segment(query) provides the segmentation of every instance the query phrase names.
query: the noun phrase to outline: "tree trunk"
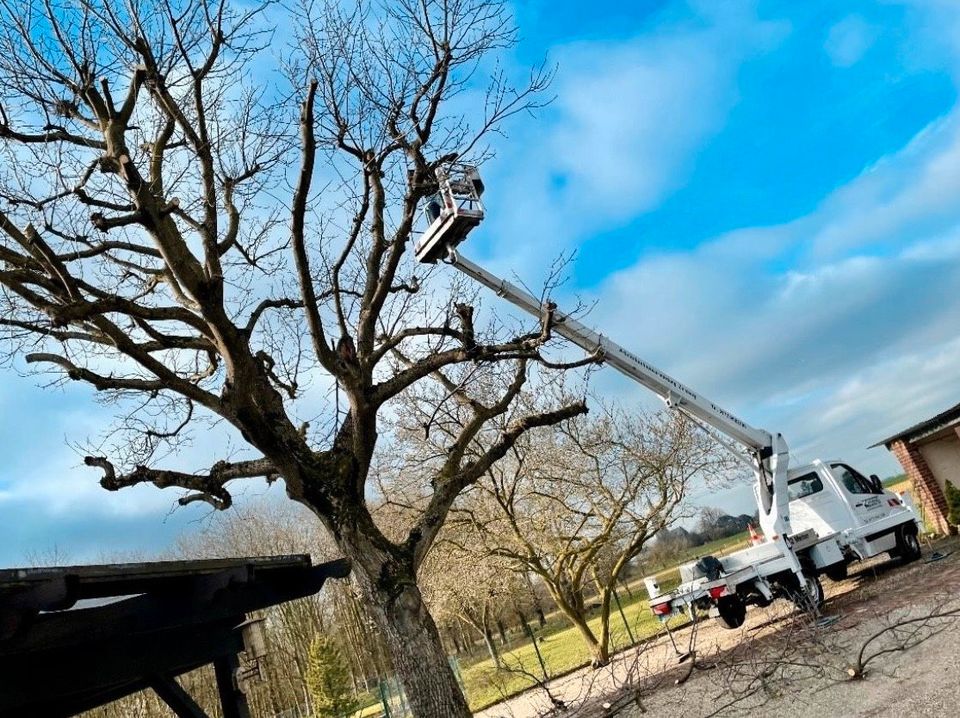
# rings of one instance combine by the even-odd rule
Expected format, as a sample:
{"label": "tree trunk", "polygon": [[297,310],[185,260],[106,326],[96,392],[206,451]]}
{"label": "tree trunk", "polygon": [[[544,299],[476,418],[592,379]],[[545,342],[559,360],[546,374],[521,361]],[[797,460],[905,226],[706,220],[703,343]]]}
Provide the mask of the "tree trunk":
{"label": "tree trunk", "polygon": [[547,621],[543,610],[538,598],[535,608],[537,615],[539,626],[541,628],[545,628]]}
{"label": "tree trunk", "polygon": [[494,640],[489,624],[485,608],[483,614],[479,617],[465,612],[462,616],[481,636],[487,649],[488,653],[496,668],[500,669],[504,667]]}
{"label": "tree trunk", "polygon": [[461,641],[464,648],[464,652],[469,655],[474,654],[474,643],[469,634],[468,629],[462,620],[458,618],[457,623],[457,628],[459,632]]}
{"label": "tree trunk", "polygon": [[351,561],[353,580],[365,598],[370,613],[381,633],[414,718],[469,718],[470,712],[455,675],[445,655],[438,630],[424,603],[416,582],[412,562],[396,558],[378,546],[358,527],[350,532],[342,531],[336,534],[337,543]]}
{"label": "tree trunk", "polygon": [[457,635],[453,629],[448,627],[447,631],[447,635],[448,639],[453,645],[455,653],[459,656],[463,653],[463,650]]}
{"label": "tree trunk", "polygon": [[492,633],[488,626],[484,625],[482,629],[482,632],[487,649],[491,659],[497,668],[502,668],[501,660],[497,649],[493,639]]}
{"label": "tree trunk", "polygon": [[[532,598],[534,606],[534,609],[537,615],[540,628],[543,628],[546,624],[546,617],[542,606],[540,597],[529,575],[525,573],[524,576]],[[525,618],[523,623],[526,623]]]}
{"label": "tree trunk", "polygon": [[508,639],[506,633],[506,629],[501,619],[497,618],[496,623],[501,641],[501,646],[506,646],[508,643]]}
{"label": "tree trunk", "polygon": [[610,587],[605,587],[601,592],[601,607],[600,611],[601,629],[598,643],[600,650],[596,655],[598,660],[603,661],[598,665],[606,665],[609,661],[610,631],[611,591]]}
{"label": "tree trunk", "polygon": [[592,667],[597,668],[605,666],[609,663],[609,652],[607,642],[599,640],[590,628],[585,617],[581,616],[576,617],[568,616],[577,628],[588,647],[593,657],[591,663]]}
{"label": "tree trunk", "polygon": [[569,601],[558,591],[551,586],[552,595],[559,609],[573,625],[577,628],[593,657],[591,664],[595,669],[609,664],[609,657],[608,642],[598,640],[589,626],[586,615],[586,611],[582,600],[576,601]]}

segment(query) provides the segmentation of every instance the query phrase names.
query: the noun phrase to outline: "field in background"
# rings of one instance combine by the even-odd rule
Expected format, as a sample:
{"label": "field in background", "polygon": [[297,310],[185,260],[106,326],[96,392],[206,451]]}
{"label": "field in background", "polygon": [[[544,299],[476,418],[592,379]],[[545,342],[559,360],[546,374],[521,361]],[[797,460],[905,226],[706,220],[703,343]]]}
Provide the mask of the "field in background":
{"label": "field in background", "polygon": [[907,479],[901,479],[896,482],[889,484],[890,485],[885,484],[885,488],[899,494],[904,491],[909,491],[912,493],[913,489],[911,480]]}

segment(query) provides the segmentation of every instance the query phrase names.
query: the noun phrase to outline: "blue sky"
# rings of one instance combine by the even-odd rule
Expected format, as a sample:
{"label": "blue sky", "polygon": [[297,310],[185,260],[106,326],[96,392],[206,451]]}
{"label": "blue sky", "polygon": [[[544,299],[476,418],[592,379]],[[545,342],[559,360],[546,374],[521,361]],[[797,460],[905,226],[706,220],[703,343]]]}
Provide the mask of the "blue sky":
{"label": "blue sky", "polygon": [[[819,456],[843,456],[871,472],[893,474],[898,466],[884,450],[865,448],[885,435],[960,400],[960,132],[960,4],[952,2],[591,2],[537,2],[514,6],[523,40],[510,59],[517,69],[545,58],[558,64],[555,102],[537,118],[519,118],[496,146],[498,156],[486,167],[488,219],[463,250],[500,271],[536,283],[559,250],[578,252],[565,293],[597,301],[589,322],[752,423],[785,434],[799,462]],[[69,444],[99,435],[110,417],[81,387],[42,391],[34,380],[5,373],[0,381],[0,437],[6,458],[0,472],[0,565],[23,563],[26,554],[58,546],[77,560],[158,550],[205,518],[203,507],[170,511],[176,496],[145,487],[105,496]],[[653,406],[641,390],[605,371],[596,385],[605,394]],[[746,489],[699,500],[741,510],[750,508]],[[200,445],[185,458],[210,463]]]}

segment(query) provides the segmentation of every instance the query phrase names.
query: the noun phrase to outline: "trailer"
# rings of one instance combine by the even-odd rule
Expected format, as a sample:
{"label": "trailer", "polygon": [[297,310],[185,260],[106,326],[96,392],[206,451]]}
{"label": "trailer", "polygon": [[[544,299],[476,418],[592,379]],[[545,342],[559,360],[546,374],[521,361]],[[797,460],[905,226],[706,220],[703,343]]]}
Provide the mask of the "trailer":
{"label": "trailer", "polygon": [[553,315],[553,331],[659,396],[668,407],[684,413],[755,474],[754,491],[764,543],[721,557],[706,556],[681,567],[682,585],[670,593],[660,593],[655,578],[648,585],[653,613],[664,619],[676,611],[706,610],[731,629],[743,624],[747,605],[765,605],[781,597],[806,606],[819,606],[824,597],[819,575],[844,576],[847,564],[886,552],[909,560],[919,556],[918,525],[913,511],[882,486],[877,476],[866,477],[843,461],[817,461],[791,470],[788,444],[781,434],[758,429],[551,304],[547,307],[523,289],[491,273],[459,254],[458,247],[484,218],[483,184],[475,167],[456,165],[437,170],[438,195],[427,203],[428,227],[414,247],[417,260],[428,264],[443,261],[531,315],[540,318],[548,308]]}

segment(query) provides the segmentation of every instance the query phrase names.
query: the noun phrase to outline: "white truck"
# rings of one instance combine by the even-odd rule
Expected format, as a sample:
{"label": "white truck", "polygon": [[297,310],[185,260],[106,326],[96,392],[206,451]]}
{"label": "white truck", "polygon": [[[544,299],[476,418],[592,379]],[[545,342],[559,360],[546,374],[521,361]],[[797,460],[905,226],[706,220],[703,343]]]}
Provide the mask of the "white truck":
{"label": "white truck", "polygon": [[644,579],[653,613],[663,619],[678,611],[706,610],[728,628],[738,628],[744,621],[747,604],[765,606],[778,597],[788,598],[803,607],[818,607],[824,598],[819,576],[824,574],[836,581],[846,578],[848,563],[885,553],[911,561],[921,556],[915,514],[893,493],[884,489],[875,475],[866,477],[843,461],[817,461],[788,471],[787,488],[791,531],[785,543],[800,564],[803,574],[802,585],[792,578],[793,562],[785,559],[776,542],[768,541],[719,557],[706,556],[680,566],[681,585],[669,592],[662,591],[655,576]]}
{"label": "white truck", "polygon": [[[671,408],[683,412],[753,471],[756,479],[754,490],[764,542],[719,558],[705,556],[681,567],[681,585],[671,592],[661,592],[655,578],[647,579],[651,611],[663,619],[678,611],[706,610],[728,628],[742,626],[747,605],[766,605],[777,598],[787,598],[799,604],[818,606],[824,598],[819,575],[840,579],[846,575],[846,564],[886,552],[910,561],[920,555],[916,517],[892,492],[884,490],[877,476],[866,477],[842,461],[818,461],[790,470],[788,445],[781,434],[755,428],[582,323],[552,307],[555,332],[657,394]],[[415,245],[416,260],[430,264],[442,260],[537,318],[544,314],[541,302],[519,287],[484,270],[458,253],[457,247],[484,217],[483,185],[475,168],[462,165],[437,170],[438,195],[429,202],[429,224]]]}

